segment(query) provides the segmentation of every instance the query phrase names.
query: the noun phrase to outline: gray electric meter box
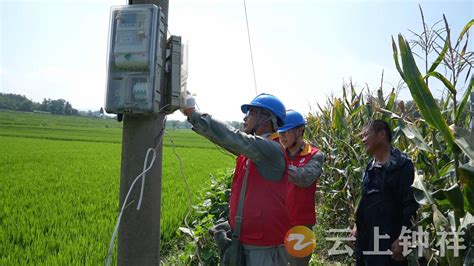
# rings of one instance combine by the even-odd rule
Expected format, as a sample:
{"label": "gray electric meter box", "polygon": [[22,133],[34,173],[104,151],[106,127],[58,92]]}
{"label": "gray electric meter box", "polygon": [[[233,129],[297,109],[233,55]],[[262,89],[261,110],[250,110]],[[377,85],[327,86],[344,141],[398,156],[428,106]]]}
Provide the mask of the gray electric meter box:
{"label": "gray electric meter box", "polygon": [[112,7],[111,9],[107,63],[107,88],[105,109],[108,113],[123,114],[135,114],[155,113],[159,111],[161,95],[162,73],[164,64],[163,49],[166,49],[164,16],[160,7],[152,4],[132,5]]}

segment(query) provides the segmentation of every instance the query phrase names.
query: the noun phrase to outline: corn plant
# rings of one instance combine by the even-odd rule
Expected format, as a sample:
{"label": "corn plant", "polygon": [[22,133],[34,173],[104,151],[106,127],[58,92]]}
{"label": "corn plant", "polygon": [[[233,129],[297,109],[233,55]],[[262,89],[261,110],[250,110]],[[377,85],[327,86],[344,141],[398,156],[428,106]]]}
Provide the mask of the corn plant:
{"label": "corn plant", "polygon": [[[365,151],[360,134],[362,127],[371,119],[384,119],[391,124],[393,128],[398,127],[398,123],[403,120],[401,115],[396,114],[405,103],[396,101],[396,89],[392,88],[391,92],[384,96],[382,85],[374,95],[368,88],[359,89],[350,82],[342,86],[342,98],[334,97],[329,98],[324,108],[318,105],[319,112],[307,115],[308,124],[306,132],[308,140],[321,149],[324,153],[326,158],[323,168],[323,174],[318,182],[317,201],[317,214],[318,220],[316,228],[317,249],[316,254],[325,256],[333,243],[327,243],[325,239],[329,229],[342,229],[350,227],[354,224],[354,215],[356,206],[360,197],[362,178],[369,158]],[[394,136],[394,144],[403,150],[409,149],[410,141],[401,130],[396,129]],[[350,258],[346,256],[328,258],[344,262],[349,262]],[[404,123],[405,128],[411,128],[412,124]],[[406,112],[407,116],[413,112]]]}
{"label": "corn plant", "polygon": [[[368,161],[359,133],[368,120],[377,118],[386,120],[391,126],[394,132],[393,145],[409,155],[416,166],[416,178],[413,186],[416,199],[421,205],[416,223],[430,233],[431,246],[423,251],[424,260],[431,265],[471,265],[474,254],[473,244],[474,168],[473,161],[474,137],[468,126],[472,119],[466,107],[474,82],[472,75],[462,83],[462,74],[469,76],[472,65],[472,52],[467,51],[468,31],[473,22],[468,22],[452,47],[448,20],[443,16],[444,28],[427,33],[428,28],[423,20],[425,32],[417,36],[426,40],[418,48],[429,50],[419,53],[425,55],[425,74],[421,74],[417,66],[408,41],[399,35],[399,50],[393,40],[393,47],[395,64],[404,82],[411,92],[414,101],[397,101],[397,93],[399,89],[392,88],[388,94],[383,93],[383,78],[379,89],[373,92],[367,87],[362,90],[355,88],[351,82],[342,86],[343,97],[330,97],[324,108],[318,105],[318,111],[308,115],[307,138],[322,150],[326,156],[323,175],[320,179],[317,195],[318,224],[316,230],[318,245],[316,253],[324,256],[333,243],[326,243],[325,238],[329,228],[345,228],[353,226],[353,214],[360,196],[360,185],[365,166]],[[466,246],[457,257],[452,250],[448,250],[444,256],[435,247],[442,240],[438,235],[443,232],[464,232],[463,240],[458,239],[459,244]],[[440,99],[435,99],[429,88],[429,81],[434,78],[440,80],[448,92]],[[436,70],[443,65],[450,74],[447,78]],[[439,53],[434,62],[428,63],[428,54],[434,52]],[[411,265],[418,265],[418,258],[412,254],[410,259]],[[335,260],[349,262],[347,257],[330,257]],[[460,98],[458,93],[463,85],[467,85]],[[439,40],[443,41],[443,45],[438,45]]]}
{"label": "corn plant", "polygon": [[[447,18],[443,16],[446,36],[443,40],[444,44],[436,59],[423,76],[419,70],[408,42],[402,35],[398,35],[398,47],[392,38],[392,43],[396,68],[405,82],[422,116],[420,122],[424,124],[421,129],[428,134],[418,137],[418,147],[423,150],[422,156],[427,157],[428,161],[423,165],[417,165],[418,170],[414,184],[415,194],[418,201],[422,206],[418,224],[435,235],[435,241],[445,241],[439,238],[445,232],[453,233],[459,245],[455,248],[466,247],[460,251],[460,256],[455,256],[454,250],[448,250],[444,256],[440,255],[440,250],[430,249],[425,250],[424,255],[430,265],[472,265],[474,258],[473,240],[474,236],[474,133],[467,128],[472,118],[465,109],[474,84],[474,77],[469,75],[472,68],[472,52],[467,51],[468,43],[468,30],[474,24],[474,20],[470,21],[461,32],[453,47]],[[430,90],[428,82],[430,78],[436,78],[446,87],[447,95],[441,102],[436,102]],[[465,82],[467,86],[459,102],[458,93],[461,86],[459,80],[463,71],[467,72]],[[436,70],[442,62],[451,74],[447,77]],[[463,240],[455,234],[460,232],[464,235]]]}

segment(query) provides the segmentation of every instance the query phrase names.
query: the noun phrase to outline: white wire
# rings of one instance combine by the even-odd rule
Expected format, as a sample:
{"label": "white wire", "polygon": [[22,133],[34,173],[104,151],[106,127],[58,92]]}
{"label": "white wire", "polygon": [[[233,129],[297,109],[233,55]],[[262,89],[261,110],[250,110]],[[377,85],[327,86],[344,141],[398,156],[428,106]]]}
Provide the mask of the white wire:
{"label": "white wire", "polygon": [[188,228],[191,232],[191,236],[196,245],[196,255],[199,261],[199,265],[204,265],[202,261],[201,257],[199,253],[199,247],[198,242],[194,235],[194,233],[189,225],[187,221],[189,215],[190,215],[192,208],[193,210],[193,205],[191,193],[187,179],[184,173],[183,161],[179,155],[176,151],[176,146],[171,135],[167,133],[166,133],[170,139],[173,148],[173,152],[175,156],[179,163],[181,175],[185,184],[186,191],[188,198],[189,207],[184,218],[184,222],[187,229]]}
{"label": "white wire", "polygon": [[145,182],[145,171],[147,167],[146,165],[148,161],[148,157],[150,149],[154,151],[153,155],[152,164],[151,162],[150,167],[152,166],[154,161],[156,157],[156,152],[154,149],[150,148],[147,150],[147,154],[146,154],[143,166],[143,173],[141,189],[139,199],[137,206],[137,210],[139,210],[141,206],[143,195],[144,188]]}
{"label": "white wire", "polygon": [[[141,190],[138,204],[137,205],[137,210],[139,210],[142,200],[146,173],[150,170],[153,165],[156,158],[156,150],[153,148],[148,148],[147,152],[145,157],[143,170],[134,180],[131,185],[129,189],[122,205],[121,210],[117,219],[116,225],[110,242],[109,247],[106,265],[109,266],[111,262],[112,254],[115,242],[115,240],[118,230],[123,212],[127,202],[129,196],[131,192],[133,187],[139,178],[143,177]],[[153,157],[148,167],[146,166],[150,152],[153,152]]]}
{"label": "white wire", "polygon": [[256,95],[258,94],[256,77],[255,70],[253,55],[251,42],[250,35],[249,25],[248,20],[247,13],[246,4],[245,0],[244,1],[244,6],[246,23],[247,27],[248,39],[249,43],[251,60],[253,72],[254,79],[254,83]]}
{"label": "white wire", "polygon": [[[111,262],[112,254],[115,242],[115,240],[121,220],[121,218],[130,194],[134,186],[138,179],[142,177],[142,183],[139,201],[137,205],[137,210],[139,210],[141,205],[143,195],[145,180],[146,173],[150,170],[153,165],[156,158],[156,150],[150,147],[147,151],[144,162],[143,170],[134,180],[130,186],[121,208],[111,240],[109,244],[108,257],[107,255],[106,265],[109,266]],[[173,153],[179,162],[180,170],[181,175],[184,181],[188,198],[189,203],[189,207],[184,219],[185,224],[188,229],[191,229],[187,222],[187,219],[192,209],[192,198],[188,182],[183,169],[183,163],[180,157],[176,151],[176,147],[172,138],[168,133],[173,149]],[[199,247],[197,246],[197,250],[196,255],[200,263],[199,265],[203,265],[202,261],[199,254]],[[150,152],[153,152],[153,158],[147,168],[148,159]],[[156,146],[160,145],[163,139],[162,137],[162,133],[160,133],[160,141]],[[193,240],[197,244],[197,239],[192,235]],[[165,119],[162,121],[165,121],[166,117],[165,115]]]}

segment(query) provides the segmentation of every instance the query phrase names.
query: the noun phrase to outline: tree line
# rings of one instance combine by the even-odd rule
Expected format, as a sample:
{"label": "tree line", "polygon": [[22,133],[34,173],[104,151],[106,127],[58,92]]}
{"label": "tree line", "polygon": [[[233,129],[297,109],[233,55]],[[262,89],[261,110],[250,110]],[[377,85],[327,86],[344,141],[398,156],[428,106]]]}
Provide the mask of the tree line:
{"label": "tree line", "polygon": [[0,93],[0,109],[29,112],[37,111],[46,112],[54,114],[73,115],[79,115],[79,111],[73,107],[71,103],[63,99],[53,100],[49,98],[45,98],[41,103],[35,102],[22,95],[7,93]]}
{"label": "tree line", "polygon": [[[101,107],[99,111],[79,111],[72,106],[71,103],[63,99],[52,100],[51,98],[46,99],[45,97],[41,103],[35,102],[23,95],[7,93],[0,93],[0,109],[13,111],[34,112],[45,112],[54,114],[69,115],[79,115],[88,116],[105,117],[105,110]],[[190,129],[191,125],[187,121],[169,120],[166,123],[166,128],[175,130],[180,129]],[[225,121],[230,125],[236,128],[242,128],[242,122],[234,121]]]}

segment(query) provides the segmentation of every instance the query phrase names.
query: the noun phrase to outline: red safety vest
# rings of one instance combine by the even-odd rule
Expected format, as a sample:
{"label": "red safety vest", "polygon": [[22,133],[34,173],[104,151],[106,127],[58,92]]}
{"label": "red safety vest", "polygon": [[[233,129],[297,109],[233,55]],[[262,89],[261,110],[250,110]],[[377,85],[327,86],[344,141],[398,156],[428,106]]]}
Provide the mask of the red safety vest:
{"label": "red safety vest", "polygon": [[[316,183],[313,184],[306,188],[300,187],[288,181],[288,188],[287,201],[291,224],[292,226],[301,225],[311,225],[315,224],[316,220],[315,209],[315,201]],[[320,150],[314,146],[312,148],[310,144],[306,143],[303,149],[300,153],[296,155],[294,160],[290,161],[290,164],[298,167],[302,167],[306,165],[314,154],[315,154]]]}
{"label": "red safety vest", "polygon": [[[283,244],[285,235],[290,228],[289,216],[286,205],[286,199],[288,186],[287,175],[287,166],[284,175],[279,181],[273,181],[266,179],[260,175],[254,162],[241,155],[237,157],[237,161],[232,183],[231,190],[229,218],[229,223],[233,229],[243,180],[245,173],[245,167],[247,160],[249,171],[247,181],[247,185],[243,209],[243,220],[241,228],[240,241],[245,244],[260,246],[273,246]],[[272,135],[271,139],[278,142],[278,138]]]}

